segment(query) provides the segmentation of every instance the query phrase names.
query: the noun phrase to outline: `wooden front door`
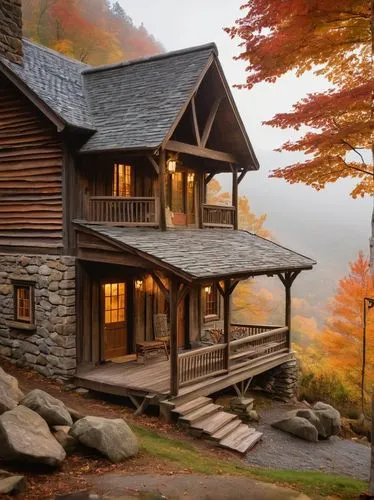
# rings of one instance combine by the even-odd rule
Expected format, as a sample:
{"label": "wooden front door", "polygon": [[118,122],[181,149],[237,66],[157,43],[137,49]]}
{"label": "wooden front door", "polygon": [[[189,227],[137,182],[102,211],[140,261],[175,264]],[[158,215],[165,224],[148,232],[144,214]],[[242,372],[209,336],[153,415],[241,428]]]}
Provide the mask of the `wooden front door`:
{"label": "wooden front door", "polygon": [[104,331],[103,340],[103,354],[104,360],[108,360],[120,357],[126,355],[128,351],[127,324],[127,290],[126,283],[105,283],[103,286]]}

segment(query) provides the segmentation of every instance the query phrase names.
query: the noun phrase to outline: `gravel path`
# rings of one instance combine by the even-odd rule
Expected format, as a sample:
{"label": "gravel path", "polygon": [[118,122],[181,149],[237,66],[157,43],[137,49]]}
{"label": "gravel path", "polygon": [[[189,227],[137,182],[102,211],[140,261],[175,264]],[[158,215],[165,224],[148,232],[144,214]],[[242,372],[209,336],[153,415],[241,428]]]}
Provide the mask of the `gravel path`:
{"label": "gravel path", "polygon": [[258,444],[253,450],[248,453],[245,459],[248,464],[269,468],[278,468],[296,470],[309,470],[334,473],[353,477],[358,479],[369,480],[370,454],[370,446],[336,437],[314,443],[305,441],[276,429],[272,428],[270,424],[275,421],[284,418],[289,411],[298,407],[275,402],[271,407],[259,412],[261,418],[260,423],[255,426],[259,431],[264,433],[263,441]]}

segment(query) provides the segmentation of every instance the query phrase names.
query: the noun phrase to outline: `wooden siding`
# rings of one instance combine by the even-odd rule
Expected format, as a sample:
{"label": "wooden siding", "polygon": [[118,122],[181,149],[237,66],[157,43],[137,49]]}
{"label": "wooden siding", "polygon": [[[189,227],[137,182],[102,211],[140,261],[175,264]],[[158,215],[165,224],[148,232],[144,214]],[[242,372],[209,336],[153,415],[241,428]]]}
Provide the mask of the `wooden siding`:
{"label": "wooden siding", "polygon": [[0,247],[18,247],[51,248],[56,249],[62,246],[62,167],[63,157],[61,140],[55,128],[48,121],[4,76],[0,75]]}

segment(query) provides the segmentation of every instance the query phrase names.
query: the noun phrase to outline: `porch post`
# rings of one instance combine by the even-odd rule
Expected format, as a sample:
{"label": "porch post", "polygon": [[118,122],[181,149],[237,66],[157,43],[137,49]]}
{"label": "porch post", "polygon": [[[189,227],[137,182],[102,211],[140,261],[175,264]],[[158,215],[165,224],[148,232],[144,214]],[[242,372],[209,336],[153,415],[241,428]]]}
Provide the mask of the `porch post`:
{"label": "porch post", "polygon": [[230,364],[230,336],[231,314],[231,280],[225,280],[224,283],[224,297],[223,295],[224,301],[224,343],[226,344],[225,359],[225,367],[229,372]]}
{"label": "porch post", "polygon": [[173,276],[170,280],[169,293],[170,299],[169,303],[170,319],[170,391],[172,396],[177,396],[179,388],[178,357],[177,323],[178,295],[178,280]]}
{"label": "porch post", "polygon": [[238,216],[239,218],[238,209],[238,182],[237,167],[233,165],[232,170],[232,204],[235,208],[233,224],[234,224],[234,229],[237,230],[238,228]]}
{"label": "porch post", "polygon": [[294,281],[300,272],[300,271],[291,272],[287,271],[284,275],[278,274],[279,277],[283,284],[285,288],[285,324],[288,328],[288,345],[289,351],[291,348],[291,329],[292,325],[291,304],[291,288]]}
{"label": "porch post", "polygon": [[166,152],[162,147],[159,152],[159,195],[160,199],[159,208],[160,211],[159,218],[160,229],[165,232],[166,228],[166,197],[165,190],[166,168]]}

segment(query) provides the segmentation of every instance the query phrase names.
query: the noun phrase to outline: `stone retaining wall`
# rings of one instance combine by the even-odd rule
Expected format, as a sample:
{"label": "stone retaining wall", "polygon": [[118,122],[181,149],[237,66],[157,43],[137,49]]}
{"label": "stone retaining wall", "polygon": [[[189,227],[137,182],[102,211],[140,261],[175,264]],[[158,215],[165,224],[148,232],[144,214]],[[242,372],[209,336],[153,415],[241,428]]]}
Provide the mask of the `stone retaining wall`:
{"label": "stone retaining wall", "polygon": [[[28,256],[0,255],[0,354],[21,366],[27,366],[48,377],[68,377],[74,374],[76,365],[75,306],[75,258],[68,256]],[[14,293],[12,280],[22,280],[34,284],[35,304],[35,331],[28,331],[17,328],[10,324],[14,319]]]}
{"label": "stone retaining wall", "polygon": [[297,397],[297,393],[299,372],[299,366],[295,356],[293,359],[266,372],[255,377],[251,385],[253,387],[257,387],[272,395],[276,399],[287,402]]}
{"label": "stone retaining wall", "polygon": [[22,11],[21,0],[0,0],[0,55],[4,55],[9,61],[22,64],[23,49],[22,40]]}

